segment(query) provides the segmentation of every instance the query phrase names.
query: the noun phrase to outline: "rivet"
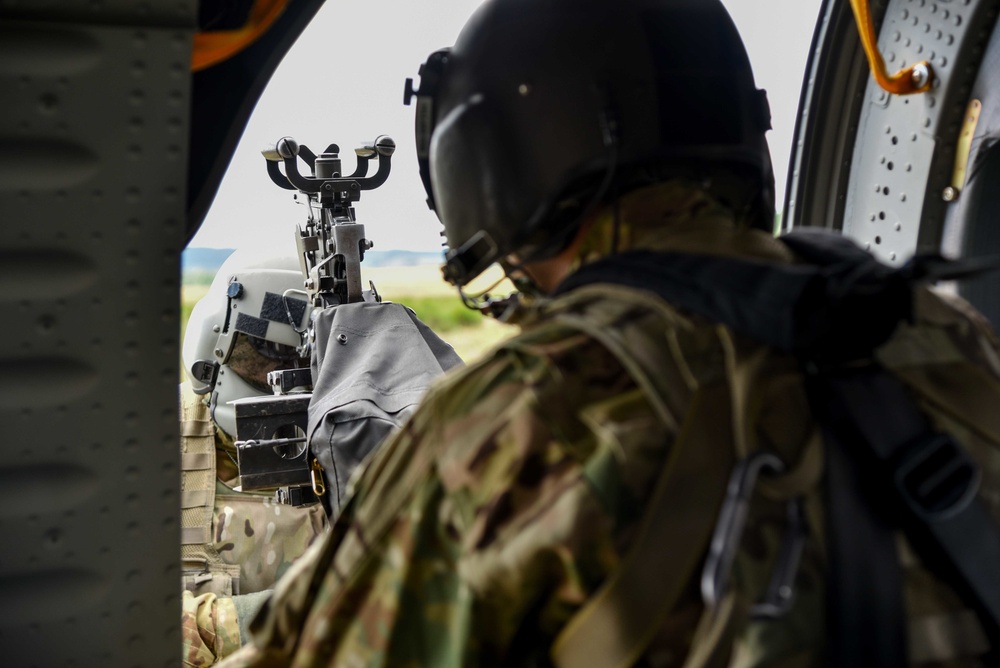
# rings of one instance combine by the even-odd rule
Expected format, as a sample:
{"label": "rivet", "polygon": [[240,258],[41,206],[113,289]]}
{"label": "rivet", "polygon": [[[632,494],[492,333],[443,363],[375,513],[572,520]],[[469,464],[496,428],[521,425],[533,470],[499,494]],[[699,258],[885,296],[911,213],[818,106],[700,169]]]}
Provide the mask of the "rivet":
{"label": "rivet", "polygon": [[221,327],[218,325],[213,325],[212,330],[214,333],[218,333],[221,331]]}
{"label": "rivet", "polygon": [[951,202],[956,199],[958,194],[955,188],[948,186],[943,190],[942,195],[942,199],[946,202]]}
{"label": "rivet", "polygon": [[217,357],[222,357],[224,352],[221,348],[217,348],[214,352]]}
{"label": "rivet", "polygon": [[527,96],[530,92],[530,86],[523,83],[518,86],[518,93],[522,96]]}
{"label": "rivet", "polygon": [[344,334],[342,333],[337,336],[337,340],[340,344],[344,345],[348,342],[348,337]]}

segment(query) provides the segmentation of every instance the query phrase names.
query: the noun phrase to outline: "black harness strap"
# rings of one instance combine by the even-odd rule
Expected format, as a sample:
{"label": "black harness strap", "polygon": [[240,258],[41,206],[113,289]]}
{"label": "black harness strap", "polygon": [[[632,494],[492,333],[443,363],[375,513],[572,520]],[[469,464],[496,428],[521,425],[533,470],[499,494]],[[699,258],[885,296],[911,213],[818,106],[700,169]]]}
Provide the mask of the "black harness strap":
{"label": "black harness strap", "polygon": [[[875,366],[818,374],[809,380],[812,409],[826,412],[821,419],[838,451],[847,454],[856,469],[869,472],[862,489],[870,509],[881,516],[878,521],[899,525],[925,563],[952,585],[976,611],[995,653],[1000,637],[1000,534],[987,509],[975,498],[981,475],[977,466],[949,434],[934,432],[900,381]],[[855,517],[846,513],[839,520],[846,522],[841,535],[857,537],[850,542],[858,544]],[[862,565],[869,547],[860,545]]]}
{"label": "black harness strap", "polygon": [[995,258],[953,262],[937,257],[918,258],[897,270],[884,266],[843,236],[813,231],[799,231],[781,239],[810,265],[783,265],[733,258],[639,251],[618,254],[584,266],[558,287],[556,295],[590,283],[620,284],[651,291],[674,306],[721,323],[754,340],[799,358],[807,371],[809,402],[826,438],[830,573],[828,589],[828,665],[896,668],[907,665],[906,622],[902,598],[902,578],[894,531],[901,528],[929,568],[947,581],[975,608],[996,653],[1000,643],[1000,529],[976,497],[979,469],[950,436],[933,432],[902,384],[872,361],[871,355],[911,313],[913,285],[920,281],[974,276],[1000,266]]}

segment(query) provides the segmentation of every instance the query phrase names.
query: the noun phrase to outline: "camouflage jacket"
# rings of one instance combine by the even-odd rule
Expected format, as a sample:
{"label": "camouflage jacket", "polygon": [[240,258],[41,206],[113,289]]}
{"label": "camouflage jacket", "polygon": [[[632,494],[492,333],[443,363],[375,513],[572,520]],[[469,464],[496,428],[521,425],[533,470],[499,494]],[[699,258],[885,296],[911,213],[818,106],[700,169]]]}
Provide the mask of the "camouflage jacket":
{"label": "camouflage jacket", "polygon": [[235,492],[233,488],[237,481],[233,441],[211,423],[205,403],[185,384],[181,387],[183,492],[182,528],[183,596],[182,625],[184,664],[190,666],[211,665],[240,647],[241,630],[278,579],[326,527],[326,516],[320,504],[294,508],[274,502],[273,494]]}
{"label": "camouflage jacket", "polygon": [[[588,612],[625,569],[639,568],[649,583],[663,581],[673,595],[652,618],[651,632],[623,665],[809,666],[822,664],[825,556],[822,527],[822,443],[810,414],[796,361],[740,337],[723,327],[680,312],[643,290],[595,284],[534,306],[520,335],[434,387],[410,422],[383,447],[355,482],[353,495],[331,533],[292,568],[251,628],[254,639],[225,666],[454,666],[611,665],[600,647],[587,657],[572,652]],[[981,498],[1000,516],[1000,367],[996,340],[978,316],[927,290],[918,294],[915,318],[878,352],[880,361],[912,389],[936,426],[953,432],[980,462],[984,472]],[[780,541],[787,498],[803,495],[811,531],[795,582],[796,598],[791,612],[776,622],[751,621],[744,616],[720,631],[702,604],[698,583],[704,550],[700,547],[716,522],[727,475],[736,461],[765,447],[786,462],[789,473],[761,487],[751,503],[748,526],[735,561],[728,609],[738,611],[763,594]],[[786,248],[765,234],[746,230],[698,196],[622,202],[623,239],[642,221],[655,219],[662,236],[644,240],[639,226],[632,247],[753,257],[774,262],[794,262]],[[973,665],[985,646],[982,631],[950,590],[931,576],[901,540],[912,658],[921,665]],[[638,560],[632,549],[646,538],[647,507],[672,507],[688,519],[658,538],[664,547],[652,562]],[[685,475],[671,475],[679,452],[696,453]],[[627,596],[620,611],[595,628],[613,627],[629,616]]]}

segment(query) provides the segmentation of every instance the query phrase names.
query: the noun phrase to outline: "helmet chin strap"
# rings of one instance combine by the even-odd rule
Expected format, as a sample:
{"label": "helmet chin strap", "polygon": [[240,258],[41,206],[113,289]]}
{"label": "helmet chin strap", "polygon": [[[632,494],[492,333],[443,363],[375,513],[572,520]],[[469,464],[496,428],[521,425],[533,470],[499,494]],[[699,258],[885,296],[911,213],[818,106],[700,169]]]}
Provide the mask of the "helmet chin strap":
{"label": "helmet chin strap", "polygon": [[462,285],[457,287],[460,297],[464,305],[471,310],[476,310],[486,314],[490,314],[492,310],[490,306],[496,300],[490,296],[490,292],[496,288],[505,278],[509,278],[509,274],[502,278],[498,279],[486,289],[474,294],[467,293]]}

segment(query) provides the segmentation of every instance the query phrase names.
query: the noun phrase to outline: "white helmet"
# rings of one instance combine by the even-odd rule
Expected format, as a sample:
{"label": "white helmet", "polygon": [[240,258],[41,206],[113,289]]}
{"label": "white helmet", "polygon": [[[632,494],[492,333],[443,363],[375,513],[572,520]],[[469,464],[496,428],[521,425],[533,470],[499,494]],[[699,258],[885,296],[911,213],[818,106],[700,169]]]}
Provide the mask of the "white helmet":
{"label": "white helmet", "polygon": [[236,435],[235,409],[229,402],[237,399],[270,394],[265,373],[281,368],[305,366],[309,359],[300,357],[297,348],[303,345],[310,309],[303,287],[303,276],[297,260],[292,257],[253,258],[243,251],[235,251],[223,264],[205,296],[193,307],[185,332],[182,351],[184,367],[196,394],[211,394],[210,405],[214,422],[229,435]]}

